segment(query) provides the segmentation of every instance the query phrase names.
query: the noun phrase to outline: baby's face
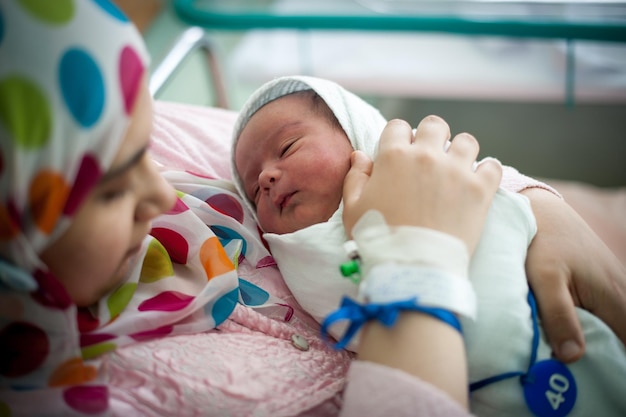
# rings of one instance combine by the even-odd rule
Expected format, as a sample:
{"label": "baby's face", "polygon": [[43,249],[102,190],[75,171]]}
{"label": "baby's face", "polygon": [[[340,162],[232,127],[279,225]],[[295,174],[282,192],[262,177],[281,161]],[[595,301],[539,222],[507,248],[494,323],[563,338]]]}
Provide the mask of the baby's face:
{"label": "baby's face", "polygon": [[254,202],[260,227],[266,232],[282,234],[292,232],[329,219],[339,206],[342,196],[343,180],[350,167],[350,156],[353,150],[345,133],[312,109],[311,97],[299,95],[288,95],[267,104],[254,114],[242,132],[235,150],[235,162],[237,171],[242,179],[247,197]]}

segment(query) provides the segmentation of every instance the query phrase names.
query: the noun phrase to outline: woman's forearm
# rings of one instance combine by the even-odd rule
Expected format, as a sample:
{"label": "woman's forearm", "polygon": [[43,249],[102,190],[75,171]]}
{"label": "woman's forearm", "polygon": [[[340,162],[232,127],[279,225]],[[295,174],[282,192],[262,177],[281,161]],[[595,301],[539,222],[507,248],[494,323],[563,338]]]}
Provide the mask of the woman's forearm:
{"label": "woman's forearm", "polygon": [[456,401],[466,409],[468,405],[468,384],[467,367],[463,339],[460,333],[449,325],[428,315],[416,312],[403,312],[393,327],[388,328],[375,321],[367,323],[363,330],[360,341],[358,359],[373,362],[402,370],[427,382],[446,392]]}

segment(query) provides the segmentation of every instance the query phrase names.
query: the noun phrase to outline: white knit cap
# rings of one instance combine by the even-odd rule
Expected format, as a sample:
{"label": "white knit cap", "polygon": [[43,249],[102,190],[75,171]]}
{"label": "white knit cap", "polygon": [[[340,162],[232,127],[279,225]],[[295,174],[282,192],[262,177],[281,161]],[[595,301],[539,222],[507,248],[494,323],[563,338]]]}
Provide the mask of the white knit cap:
{"label": "white knit cap", "polygon": [[272,101],[284,96],[300,91],[313,90],[322,98],[334,114],[350,141],[354,149],[363,151],[370,157],[374,156],[379,138],[386,121],[378,110],[359,97],[332,81],[308,76],[285,76],[271,81],[260,87],[248,100],[243,106],[235,125],[233,135],[233,145],[231,149],[231,167],[233,180],[238,191],[251,211],[256,217],[256,212],[253,202],[247,198],[241,178],[237,172],[235,164],[235,150],[240,134],[252,116],[262,107]]}

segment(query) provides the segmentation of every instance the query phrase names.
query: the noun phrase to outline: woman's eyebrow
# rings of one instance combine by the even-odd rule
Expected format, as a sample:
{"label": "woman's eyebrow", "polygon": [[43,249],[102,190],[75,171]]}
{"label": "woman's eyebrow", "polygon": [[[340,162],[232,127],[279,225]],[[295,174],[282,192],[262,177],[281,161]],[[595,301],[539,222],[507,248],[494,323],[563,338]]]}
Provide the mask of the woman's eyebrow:
{"label": "woman's eyebrow", "polygon": [[111,169],[102,176],[100,183],[107,182],[121,175],[130,169],[139,162],[144,155],[148,149],[148,144],[137,152],[130,158],[125,162]]}

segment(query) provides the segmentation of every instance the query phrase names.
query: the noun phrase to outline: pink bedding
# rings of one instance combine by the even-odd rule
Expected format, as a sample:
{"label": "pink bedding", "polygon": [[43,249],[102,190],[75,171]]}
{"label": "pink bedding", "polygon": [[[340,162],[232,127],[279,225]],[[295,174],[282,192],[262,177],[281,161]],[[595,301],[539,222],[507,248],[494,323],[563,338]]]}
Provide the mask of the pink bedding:
{"label": "pink bedding", "polygon": [[[313,416],[337,415],[342,403],[341,393],[350,359],[346,353],[334,351],[323,344],[312,345],[308,351],[303,352],[292,346],[289,329],[281,329],[280,320],[271,320],[252,310],[239,309],[224,325],[227,334],[220,334],[219,330],[202,335],[180,336],[128,346],[103,358],[103,369],[108,373],[115,388],[111,389],[111,400],[117,415],[249,415],[286,416],[295,414]],[[155,104],[155,124],[151,151],[154,159],[164,167],[183,169],[214,178],[230,179],[229,146],[236,113],[226,110],[162,102]],[[606,190],[583,184],[548,180],[605,240],[611,249],[626,263],[626,188]],[[290,324],[309,340],[316,341],[308,316],[299,308],[274,267],[264,270],[264,288],[295,306],[294,319]],[[268,347],[286,352],[279,361],[262,367],[269,373],[262,376],[248,373],[245,369],[255,369],[254,361],[265,361]],[[301,386],[302,397],[293,398],[293,385]],[[250,281],[260,278],[251,271],[242,271]],[[428,411],[428,405],[414,405],[413,411]],[[250,330],[250,322],[260,331]],[[359,372],[359,367],[353,367],[350,372]],[[267,335],[272,336],[269,345]]]}

